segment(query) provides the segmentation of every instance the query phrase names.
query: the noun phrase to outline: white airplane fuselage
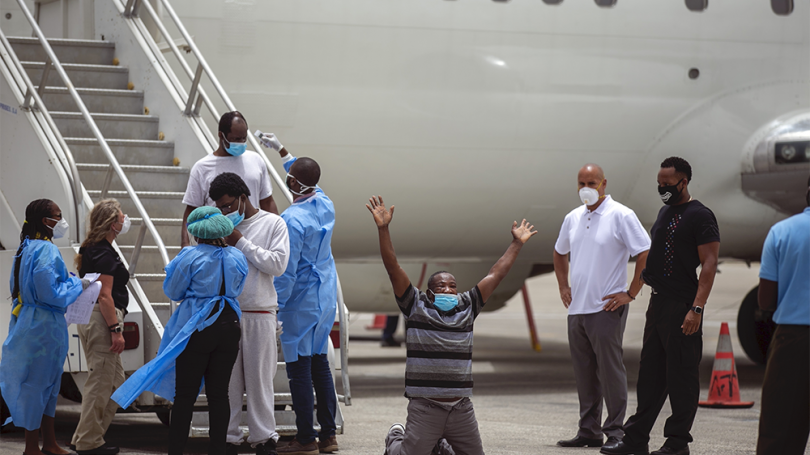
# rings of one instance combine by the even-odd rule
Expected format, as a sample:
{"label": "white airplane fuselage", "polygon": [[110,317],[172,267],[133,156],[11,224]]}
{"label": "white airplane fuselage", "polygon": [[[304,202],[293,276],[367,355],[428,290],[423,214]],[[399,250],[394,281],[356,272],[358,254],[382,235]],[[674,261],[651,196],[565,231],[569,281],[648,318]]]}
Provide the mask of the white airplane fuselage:
{"label": "white airplane fuselage", "polygon": [[[441,268],[455,272],[463,289],[474,285],[509,245],[511,221],[526,218],[540,231],[521,252],[519,261],[489,306],[500,307],[532,272],[549,272],[553,246],[564,216],[579,204],[575,175],[584,163],[597,162],[606,172],[608,194],[633,209],[648,229],[662,205],[655,188],[660,161],[675,154],[689,160],[694,172],[690,193],[714,211],[720,225],[722,256],[757,260],[768,228],[786,214],[746,195],[741,188],[741,171],[746,165],[743,149],[758,129],[787,113],[810,110],[810,48],[808,4],[797,1],[792,15],[775,16],[766,0],[712,1],[705,12],[690,12],[682,1],[619,0],[613,8],[600,8],[592,1],[567,0],[554,7],[541,1],[441,0],[173,0],[175,8],[251,128],[275,133],[293,155],[314,157],[323,169],[320,185],[336,204],[337,225],[332,244],[348,305],[354,311],[396,311],[388,278],[380,262],[376,228],[364,205],[372,194],[397,207],[391,229],[398,256],[415,285],[426,262],[428,274]],[[803,201],[804,189],[794,191]]]}

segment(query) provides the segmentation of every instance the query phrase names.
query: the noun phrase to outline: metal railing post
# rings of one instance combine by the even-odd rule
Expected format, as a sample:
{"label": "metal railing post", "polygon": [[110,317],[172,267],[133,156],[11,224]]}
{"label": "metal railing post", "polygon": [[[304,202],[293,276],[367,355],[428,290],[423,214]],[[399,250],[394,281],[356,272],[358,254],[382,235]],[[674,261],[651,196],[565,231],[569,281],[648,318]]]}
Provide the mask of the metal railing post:
{"label": "metal railing post", "polygon": [[114,172],[112,165],[110,165],[105,175],[105,179],[101,191],[101,195],[100,199],[102,200],[106,199]]}
{"label": "metal railing post", "polygon": [[45,65],[41,76],[40,83],[37,89],[37,93],[41,96],[43,96],[45,88],[47,84],[47,80],[51,69],[52,63],[50,57],[48,56],[45,61]]}
{"label": "metal railing post", "polygon": [[138,8],[140,3],[139,0],[128,0],[126,4],[125,9],[123,15],[128,18],[136,17],[138,12]]}
{"label": "metal railing post", "polygon": [[200,114],[201,107],[204,101],[203,95],[201,92],[197,97],[197,98],[193,112],[194,117],[195,116],[199,116]]}
{"label": "metal railing post", "polygon": [[187,101],[186,106],[184,111],[184,115],[189,116],[192,114],[193,110],[192,111],[195,96],[196,96],[200,82],[203,70],[202,62],[200,62],[197,67],[193,81],[191,87],[190,87]]}
{"label": "metal railing post", "polygon": [[137,266],[143,243],[146,232],[146,224],[142,223],[130,260],[129,267],[129,271],[130,275],[135,275],[135,270]]}
{"label": "metal railing post", "polygon": [[345,406],[351,406],[351,394],[348,370],[348,346],[349,338],[348,331],[349,331],[347,318],[345,313],[346,309],[343,297],[342,288],[339,277],[337,279],[337,309],[339,317],[340,331],[340,340],[341,376],[343,388],[344,402]]}

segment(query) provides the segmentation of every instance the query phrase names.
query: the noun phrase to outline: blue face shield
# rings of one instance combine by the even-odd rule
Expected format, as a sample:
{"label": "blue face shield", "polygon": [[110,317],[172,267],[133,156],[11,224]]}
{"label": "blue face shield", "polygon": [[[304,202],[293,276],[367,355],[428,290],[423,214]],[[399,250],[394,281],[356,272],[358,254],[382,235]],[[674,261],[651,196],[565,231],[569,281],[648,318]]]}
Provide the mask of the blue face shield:
{"label": "blue face shield", "polygon": [[241,205],[241,196],[239,199],[239,204],[237,210],[233,212],[226,215],[231,221],[234,227],[235,227],[243,221],[245,217],[243,213],[240,213]]}
{"label": "blue face shield", "polygon": [[459,300],[459,296],[454,294],[436,294],[431,292],[434,296],[434,301],[433,303],[435,307],[443,311],[448,311],[452,309],[458,305]]}
{"label": "blue face shield", "polygon": [[223,144],[226,152],[233,156],[239,156],[245,153],[246,149],[246,142],[239,143],[235,142],[230,142],[223,138]]}

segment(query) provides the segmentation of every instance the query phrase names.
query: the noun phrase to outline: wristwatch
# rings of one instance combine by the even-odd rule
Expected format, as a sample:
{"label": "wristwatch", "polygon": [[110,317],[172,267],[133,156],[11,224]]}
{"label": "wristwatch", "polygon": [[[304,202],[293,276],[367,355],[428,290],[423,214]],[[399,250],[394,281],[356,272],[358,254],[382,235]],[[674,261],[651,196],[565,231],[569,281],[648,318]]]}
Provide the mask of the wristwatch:
{"label": "wristwatch", "polygon": [[123,331],[123,327],[120,323],[112,326],[109,326],[109,329],[111,333],[122,333]]}
{"label": "wristwatch", "polygon": [[697,306],[693,306],[691,309],[691,311],[695,312],[697,314],[702,314],[703,312],[703,307]]}

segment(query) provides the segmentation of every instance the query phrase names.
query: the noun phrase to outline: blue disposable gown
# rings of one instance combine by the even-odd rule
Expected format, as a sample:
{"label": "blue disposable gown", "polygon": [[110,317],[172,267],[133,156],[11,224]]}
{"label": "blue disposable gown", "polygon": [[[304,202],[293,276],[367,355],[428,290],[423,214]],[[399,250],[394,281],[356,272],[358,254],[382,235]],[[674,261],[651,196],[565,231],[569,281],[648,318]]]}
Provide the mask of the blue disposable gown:
{"label": "blue disposable gown", "polygon": [[[12,302],[12,309],[22,302],[18,317],[12,313],[7,338],[3,344],[0,365],[0,389],[15,425],[30,431],[40,428],[43,415],[54,417],[68,345],[67,325],[64,314],[68,305],[72,304],[83,291],[80,279],[70,276],[58,248],[48,240],[25,240],[26,245],[22,252],[19,281],[21,302],[16,299]],[[9,286],[13,289],[14,273],[13,269]]]}
{"label": "blue disposable gown", "polygon": [[[225,248],[204,244],[193,247],[186,247],[165,267],[166,275],[163,286],[164,293],[172,300],[181,302],[166,325],[157,356],[130,376],[111,398],[125,409],[146,390],[174,402],[176,373],[175,366],[177,357],[183,352],[192,334],[196,331],[201,331],[216,321],[227,302],[241,319],[241,312],[236,298],[241,294],[248,271],[247,260],[241,251],[232,247]],[[220,295],[223,278],[225,283],[225,295]],[[215,314],[208,317],[216,305],[218,309]]]}
{"label": "blue disposable gown", "polygon": [[[296,362],[299,356],[308,356],[327,353],[329,336],[335,319],[337,296],[337,275],[331,249],[331,240],[335,222],[334,205],[319,187],[314,194],[297,200],[280,215],[288,225],[290,244],[290,253],[288,265],[284,274],[274,280],[279,306],[278,318],[284,324],[281,336],[282,348],[286,362]],[[288,172],[294,161],[283,164]]]}

